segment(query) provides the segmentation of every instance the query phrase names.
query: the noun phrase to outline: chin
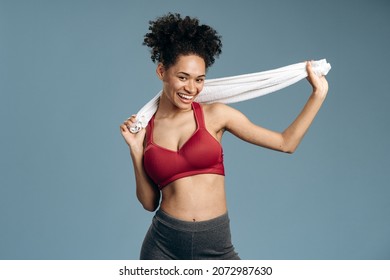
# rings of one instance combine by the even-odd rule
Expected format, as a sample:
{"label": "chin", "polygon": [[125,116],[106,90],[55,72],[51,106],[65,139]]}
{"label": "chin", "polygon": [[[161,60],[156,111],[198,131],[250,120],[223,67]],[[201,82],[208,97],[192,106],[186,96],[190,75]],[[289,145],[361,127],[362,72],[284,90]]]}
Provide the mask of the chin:
{"label": "chin", "polygon": [[184,103],[178,102],[176,105],[176,107],[183,110],[187,110],[192,108],[192,102],[190,103]]}

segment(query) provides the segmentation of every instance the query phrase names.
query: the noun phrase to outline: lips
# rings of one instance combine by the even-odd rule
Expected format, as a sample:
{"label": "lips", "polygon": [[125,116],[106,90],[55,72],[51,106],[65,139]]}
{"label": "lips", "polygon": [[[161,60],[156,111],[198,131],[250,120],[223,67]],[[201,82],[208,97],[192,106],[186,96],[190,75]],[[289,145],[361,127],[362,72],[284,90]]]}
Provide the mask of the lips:
{"label": "lips", "polygon": [[187,95],[182,93],[178,93],[178,96],[183,100],[188,102],[193,100],[194,98],[194,96]]}

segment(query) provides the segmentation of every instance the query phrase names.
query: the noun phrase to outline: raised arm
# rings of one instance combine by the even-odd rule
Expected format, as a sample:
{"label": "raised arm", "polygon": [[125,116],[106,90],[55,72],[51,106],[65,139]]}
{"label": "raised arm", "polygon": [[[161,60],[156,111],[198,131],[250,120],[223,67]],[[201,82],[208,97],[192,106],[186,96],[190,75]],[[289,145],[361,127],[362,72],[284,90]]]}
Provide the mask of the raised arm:
{"label": "raised arm", "polygon": [[135,120],[135,116],[132,116],[130,119],[125,121],[120,127],[121,133],[130,150],[130,154],[133,164],[134,171],[136,183],[136,194],[138,199],[145,209],[149,211],[155,211],[159,204],[160,196],[160,192],[156,185],[153,183],[145,172],[143,165],[144,137],[145,139],[145,128],[135,134],[131,133],[128,128]]}
{"label": "raised arm", "polygon": [[269,130],[254,124],[247,119],[242,113],[230,107],[220,104],[218,109],[220,117],[223,128],[240,138],[248,142],[267,148],[288,153],[293,153],[297,148],[314,119],[327,95],[328,89],[328,84],[324,76],[319,77],[314,74],[310,62],[308,62],[307,65],[308,76],[307,80],[311,83],[313,89],[312,93],[304,107],[297,117],[282,133]]}

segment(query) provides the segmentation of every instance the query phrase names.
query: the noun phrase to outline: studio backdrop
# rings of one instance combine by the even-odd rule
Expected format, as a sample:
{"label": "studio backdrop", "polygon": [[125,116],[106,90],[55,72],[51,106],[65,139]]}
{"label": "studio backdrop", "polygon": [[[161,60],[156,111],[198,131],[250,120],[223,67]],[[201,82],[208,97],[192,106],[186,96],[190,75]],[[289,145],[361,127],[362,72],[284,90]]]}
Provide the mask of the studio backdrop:
{"label": "studio backdrop", "polygon": [[[268,70],[311,59],[326,59],[333,66],[328,75],[329,91],[326,101],[297,151],[291,155],[268,150],[248,144],[226,133],[223,140],[227,195],[233,242],[242,259],[390,259],[390,223],[389,104],[390,2],[385,0],[357,1],[280,0],[276,1],[207,1],[109,0],[54,1],[0,0],[0,259],[138,259],[141,244],[153,214],[144,210],[135,195],[135,183],[129,151],[120,133],[119,125],[162,89],[149,53],[142,43],[144,34],[148,32],[148,21],[170,12],[198,17],[202,23],[212,25],[223,37],[223,53],[206,75],[209,79]],[[276,131],[283,131],[299,113],[311,92],[310,84],[303,80],[274,94],[230,105],[245,113],[254,123]]]}

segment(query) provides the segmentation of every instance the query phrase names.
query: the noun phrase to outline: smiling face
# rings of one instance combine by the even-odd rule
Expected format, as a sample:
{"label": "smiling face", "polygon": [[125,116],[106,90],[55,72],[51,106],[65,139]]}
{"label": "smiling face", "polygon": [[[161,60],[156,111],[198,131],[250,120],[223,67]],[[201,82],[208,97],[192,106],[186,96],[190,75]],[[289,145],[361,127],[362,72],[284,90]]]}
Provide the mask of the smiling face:
{"label": "smiling face", "polygon": [[191,104],[203,88],[204,84],[206,69],[204,59],[196,55],[183,55],[178,57],[178,59],[176,63],[167,69],[164,68],[163,64],[159,63],[156,71],[158,76],[163,82],[163,97],[170,101],[171,104],[180,109],[191,109]]}

